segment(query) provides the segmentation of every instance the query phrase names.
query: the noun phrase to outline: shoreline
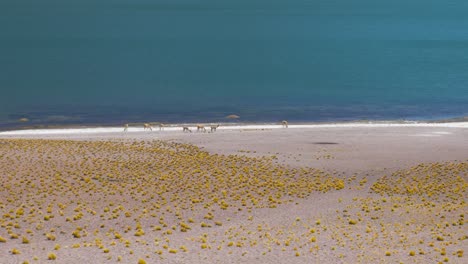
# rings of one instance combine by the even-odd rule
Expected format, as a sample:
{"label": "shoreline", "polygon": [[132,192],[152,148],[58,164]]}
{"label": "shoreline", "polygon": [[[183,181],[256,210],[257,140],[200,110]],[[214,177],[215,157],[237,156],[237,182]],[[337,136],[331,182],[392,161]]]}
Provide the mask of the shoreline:
{"label": "shoreline", "polygon": [[[326,128],[368,128],[413,127],[458,128],[468,128],[468,122],[432,122],[402,121],[355,121],[353,122],[312,123],[290,123],[287,129],[303,129]],[[0,136],[30,135],[75,134],[89,134],[112,133],[123,133],[123,126],[118,127],[116,126],[60,126],[56,128],[41,128],[23,129],[0,131]],[[259,130],[282,129],[282,124],[262,123],[219,123],[220,125],[216,130]],[[178,124],[169,124],[161,130],[157,126],[153,126],[153,130],[148,132],[182,132],[183,127],[186,126],[192,129],[192,132],[196,132],[196,123],[180,123]],[[142,126],[134,125],[130,125],[126,133],[143,132],[144,130]],[[216,123],[201,123],[206,127],[208,132],[210,126]]]}
{"label": "shoreline", "polygon": [[229,119],[225,117],[207,118],[200,114],[198,117],[192,116],[189,118],[175,118],[172,115],[144,118],[132,116],[132,118],[114,116],[110,118],[88,120],[88,121],[76,119],[74,120],[65,118],[65,116],[55,115],[59,117],[63,117],[63,120],[44,120],[40,118],[27,115],[17,115],[16,118],[8,120],[0,120],[0,133],[19,130],[58,129],[83,128],[109,127],[121,127],[125,124],[132,126],[141,126],[145,123],[156,125],[162,123],[173,127],[200,124],[219,124],[223,126],[254,125],[280,125],[282,120],[286,120],[293,125],[318,125],[341,124],[398,124],[437,123],[457,123],[468,122],[468,113],[455,115],[447,116],[406,117],[376,117],[372,118],[364,116],[352,118],[331,118],[333,117],[313,119],[305,118],[305,119],[300,116],[278,116],[275,118],[263,118],[259,117],[253,118],[246,118],[243,115],[241,119]]}

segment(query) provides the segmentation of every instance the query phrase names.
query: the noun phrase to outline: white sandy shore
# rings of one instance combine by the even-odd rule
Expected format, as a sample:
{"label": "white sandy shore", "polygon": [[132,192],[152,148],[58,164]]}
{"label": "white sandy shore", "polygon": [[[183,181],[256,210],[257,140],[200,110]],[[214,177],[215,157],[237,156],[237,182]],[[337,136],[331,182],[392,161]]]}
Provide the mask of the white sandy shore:
{"label": "white sandy shore", "polygon": [[[380,122],[370,122],[368,123],[339,123],[317,124],[304,124],[296,125],[292,124],[287,127],[291,129],[338,128],[379,128],[418,127],[451,128],[468,128],[468,122],[435,123],[402,123]],[[119,133],[123,132],[123,127],[87,127],[85,128],[69,128],[47,129],[37,129],[19,130],[0,132],[0,135],[37,135],[42,134],[46,135],[67,134],[85,134],[108,133]],[[258,130],[279,129],[283,127],[281,125],[261,124],[246,124],[244,125],[230,125],[220,126],[217,130],[247,130],[256,129]],[[196,124],[182,125],[176,125],[178,124],[164,127],[164,131],[170,132],[172,131],[176,131],[180,132],[184,126],[188,126],[192,131],[196,130]],[[141,132],[145,130],[141,127],[129,127],[128,132]],[[159,131],[159,128],[153,128],[153,131]],[[209,131],[209,123],[206,126]]]}

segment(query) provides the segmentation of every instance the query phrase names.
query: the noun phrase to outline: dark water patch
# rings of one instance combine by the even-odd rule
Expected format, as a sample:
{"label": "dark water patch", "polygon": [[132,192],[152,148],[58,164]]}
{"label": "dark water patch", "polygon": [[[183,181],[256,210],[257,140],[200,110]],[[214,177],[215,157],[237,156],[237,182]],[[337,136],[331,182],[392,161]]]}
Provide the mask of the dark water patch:
{"label": "dark water patch", "polygon": [[322,145],[336,145],[340,143],[332,142],[315,142],[311,144]]}

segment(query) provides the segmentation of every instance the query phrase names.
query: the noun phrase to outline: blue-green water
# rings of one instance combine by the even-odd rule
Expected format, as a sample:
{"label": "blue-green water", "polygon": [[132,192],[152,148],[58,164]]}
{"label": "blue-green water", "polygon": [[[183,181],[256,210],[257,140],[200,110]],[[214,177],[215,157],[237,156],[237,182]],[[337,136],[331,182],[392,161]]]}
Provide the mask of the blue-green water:
{"label": "blue-green water", "polygon": [[28,117],[31,124],[91,123],[114,123],[146,120],[171,122],[220,120],[226,114],[237,113],[245,121],[272,121],[284,119],[300,121],[332,121],[362,119],[432,119],[468,115],[468,0],[238,0],[232,1],[200,0],[0,0],[0,126],[16,125],[18,118]]}

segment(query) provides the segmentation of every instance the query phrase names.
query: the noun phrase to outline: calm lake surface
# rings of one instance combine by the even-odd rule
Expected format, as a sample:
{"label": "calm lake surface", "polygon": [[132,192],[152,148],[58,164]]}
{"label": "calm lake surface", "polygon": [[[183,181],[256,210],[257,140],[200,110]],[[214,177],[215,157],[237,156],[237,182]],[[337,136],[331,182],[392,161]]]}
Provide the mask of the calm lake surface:
{"label": "calm lake surface", "polygon": [[53,124],[113,124],[144,121],[179,122],[219,122],[228,114],[239,114],[245,122],[274,122],[284,119],[295,121],[319,121],[419,119],[432,119],[468,116],[468,1],[462,0],[326,0],[238,0],[232,1],[190,0],[41,0],[1,0],[0,8],[0,128],[16,126],[19,118],[27,117],[30,125]]}

